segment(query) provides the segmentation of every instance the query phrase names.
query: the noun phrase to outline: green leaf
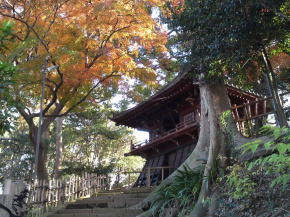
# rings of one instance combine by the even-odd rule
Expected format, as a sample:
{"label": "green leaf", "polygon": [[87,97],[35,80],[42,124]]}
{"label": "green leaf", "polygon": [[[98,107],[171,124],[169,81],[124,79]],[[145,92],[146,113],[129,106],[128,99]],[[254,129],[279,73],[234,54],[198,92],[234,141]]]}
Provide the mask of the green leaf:
{"label": "green leaf", "polygon": [[257,144],[253,144],[251,147],[251,149],[252,153],[256,152],[257,148],[259,147],[259,143],[255,143]]}
{"label": "green leaf", "polygon": [[277,146],[277,148],[279,152],[279,154],[285,154],[287,150],[287,144],[282,143],[278,143]]}
{"label": "green leaf", "polygon": [[269,150],[272,144],[272,141],[265,143],[264,146],[266,150]]}
{"label": "green leaf", "polygon": [[275,128],[273,132],[273,135],[275,139],[278,139],[281,135],[281,129],[279,128]]}

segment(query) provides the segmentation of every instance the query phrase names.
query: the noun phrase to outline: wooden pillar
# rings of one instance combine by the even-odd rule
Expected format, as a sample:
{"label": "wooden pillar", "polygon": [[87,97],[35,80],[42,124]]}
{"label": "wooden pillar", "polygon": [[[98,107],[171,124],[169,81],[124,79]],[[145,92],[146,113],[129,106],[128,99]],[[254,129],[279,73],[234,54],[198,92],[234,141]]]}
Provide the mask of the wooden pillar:
{"label": "wooden pillar", "polygon": [[266,114],[267,110],[267,100],[264,100],[263,105],[263,113]]}
{"label": "wooden pillar", "polygon": [[151,174],[150,175],[151,170],[150,172],[151,168],[149,167],[148,166],[147,173],[147,187],[150,187],[151,183],[151,176],[150,178]]}
{"label": "wooden pillar", "polygon": [[259,115],[258,106],[259,104],[258,99],[254,99],[256,100],[255,105],[255,116],[258,116]]}

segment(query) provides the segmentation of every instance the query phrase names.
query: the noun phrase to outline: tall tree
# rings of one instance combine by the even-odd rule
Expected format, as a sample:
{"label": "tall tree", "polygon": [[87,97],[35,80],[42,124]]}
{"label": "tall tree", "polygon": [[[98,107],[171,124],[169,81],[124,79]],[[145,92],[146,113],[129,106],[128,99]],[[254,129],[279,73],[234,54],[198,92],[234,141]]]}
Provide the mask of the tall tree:
{"label": "tall tree", "polygon": [[[289,20],[288,16],[284,12],[289,13],[284,7],[289,6],[288,1],[279,1],[263,0],[259,1],[243,0],[239,1],[227,0],[218,1],[214,0],[193,1],[187,0],[181,13],[173,15],[173,19],[168,19],[169,28],[176,32],[173,34],[175,41],[172,54],[183,63],[190,65],[191,71],[196,77],[200,85],[201,113],[199,138],[195,149],[184,163],[178,170],[184,170],[184,164],[193,170],[203,172],[202,186],[194,208],[190,216],[195,217],[213,216],[214,210],[214,206],[210,207],[211,203],[206,202],[216,198],[216,192],[212,187],[214,178],[219,169],[227,166],[229,154],[242,144],[246,143],[247,139],[242,137],[238,132],[234,121],[230,112],[231,108],[226,87],[224,83],[227,79],[240,77],[242,70],[246,63],[256,56],[261,54],[268,45],[274,41],[284,40],[287,35],[287,27]],[[179,172],[173,172],[161,185],[161,187],[171,183]],[[152,201],[156,196],[155,191],[145,201],[145,205],[148,201]],[[151,216],[150,211],[139,216]]]}
{"label": "tall tree", "polygon": [[[251,63],[259,61],[265,64],[262,67],[269,84],[269,88],[277,115],[278,124],[282,126],[287,125],[278,94],[272,65],[268,56],[267,51],[275,44],[283,43],[289,39],[289,2],[284,0],[275,1],[271,0],[265,0],[253,1],[245,0],[239,1],[225,0],[221,1],[209,0],[204,1],[185,1],[185,8],[183,13],[175,15],[174,20],[167,20],[170,26],[176,33],[173,40],[173,45],[176,51],[175,54],[184,63],[188,63],[201,70],[208,77],[220,79],[223,73],[227,73],[227,78],[240,78],[241,74],[245,74],[245,71]],[[287,48],[284,46],[283,52],[287,53]]]}
{"label": "tall tree", "polygon": [[[65,0],[45,1],[15,0],[11,1],[0,1],[0,20],[7,19],[13,21],[15,28],[13,34],[15,41],[8,44],[9,49],[1,58],[14,63],[18,67],[14,77],[16,84],[12,86],[14,100],[19,103],[16,108],[26,121],[29,127],[31,140],[36,151],[38,127],[36,121],[41,116],[39,111],[39,98],[41,90],[42,73],[46,74],[45,93],[45,101],[43,111],[44,118],[40,128],[43,134],[57,117],[66,115],[80,107],[87,101],[98,103],[105,99],[102,89],[115,90],[124,78],[134,78],[146,81],[153,84],[155,76],[154,65],[153,61],[146,64],[140,60],[138,51],[141,49],[146,52],[154,51],[162,56],[166,53],[166,35],[150,15],[149,7],[164,5],[166,1],[150,1],[124,0],[116,1],[98,0],[90,1]],[[39,162],[37,174],[40,179],[47,179],[46,160],[47,144],[41,139],[38,156]]]}

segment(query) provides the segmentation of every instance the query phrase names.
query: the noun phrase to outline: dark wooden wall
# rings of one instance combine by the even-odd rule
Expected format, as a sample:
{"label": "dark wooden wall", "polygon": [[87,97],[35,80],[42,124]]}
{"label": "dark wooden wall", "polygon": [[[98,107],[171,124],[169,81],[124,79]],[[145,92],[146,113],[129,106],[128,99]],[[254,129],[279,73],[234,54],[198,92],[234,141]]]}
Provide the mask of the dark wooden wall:
{"label": "dark wooden wall", "polygon": [[[147,159],[142,171],[134,186],[139,187],[146,186],[147,182],[147,176],[148,168],[151,167],[170,167],[170,169],[165,169],[164,172],[164,178],[168,177],[171,173],[177,169],[187,158],[193,150],[196,145],[196,141],[193,142],[193,143],[181,146],[172,151],[153,156]],[[161,169],[151,170],[150,174],[151,186],[160,184],[162,176],[161,171],[162,173]]]}

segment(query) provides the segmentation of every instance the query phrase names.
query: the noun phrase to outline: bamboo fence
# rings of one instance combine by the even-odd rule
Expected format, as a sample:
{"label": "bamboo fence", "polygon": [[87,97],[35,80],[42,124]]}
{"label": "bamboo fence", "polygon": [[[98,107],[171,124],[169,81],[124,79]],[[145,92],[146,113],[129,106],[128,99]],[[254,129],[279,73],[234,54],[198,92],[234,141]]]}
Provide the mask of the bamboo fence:
{"label": "bamboo fence", "polygon": [[93,174],[84,173],[80,176],[76,176],[74,175],[67,178],[53,179],[48,181],[44,180],[37,180],[30,185],[28,201],[27,203],[28,209],[28,217],[37,217],[41,216],[53,208],[63,205],[68,202],[74,201],[82,197],[89,197],[95,195],[99,191],[108,189],[109,183],[108,176]]}

